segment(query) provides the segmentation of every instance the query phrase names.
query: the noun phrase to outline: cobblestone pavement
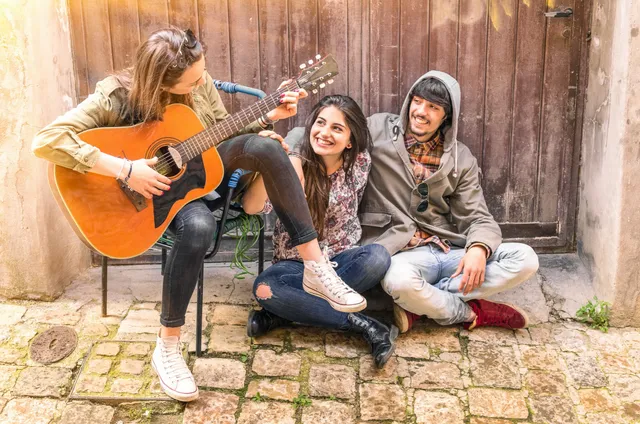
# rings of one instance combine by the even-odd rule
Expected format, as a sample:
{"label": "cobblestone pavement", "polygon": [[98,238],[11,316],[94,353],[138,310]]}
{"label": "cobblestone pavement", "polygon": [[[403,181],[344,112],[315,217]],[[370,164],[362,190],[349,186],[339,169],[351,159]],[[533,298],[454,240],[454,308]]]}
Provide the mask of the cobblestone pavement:
{"label": "cobblestone pavement", "polygon": [[[55,302],[0,301],[0,423],[163,423],[291,423],[314,424],[384,423],[487,424],[530,423],[640,423],[640,329],[614,328],[606,334],[568,320],[540,323],[526,330],[479,329],[468,333],[459,327],[442,328],[425,320],[398,340],[396,354],[381,372],[375,369],[365,343],[359,338],[345,334],[301,327],[278,330],[261,339],[249,340],[245,334],[246,317],[252,305],[251,279],[232,282],[233,272],[221,266],[206,269],[205,296],[206,306],[205,354],[198,359],[191,352],[189,361],[201,391],[200,399],[187,405],[173,401],[134,400],[161,394],[153,375],[148,369],[148,355],[158,327],[161,285],[157,267],[110,267],[109,317],[100,317],[100,273],[96,268],[75,280]],[[29,346],[34,336],[55,325],[71,326],[79,335],[76,351],[60,362],[45,366],[29,358]],[[194,351],[195,303],[191,304],[185,338]],[[84,395],[108,394],[108,400],[76,400]]]}

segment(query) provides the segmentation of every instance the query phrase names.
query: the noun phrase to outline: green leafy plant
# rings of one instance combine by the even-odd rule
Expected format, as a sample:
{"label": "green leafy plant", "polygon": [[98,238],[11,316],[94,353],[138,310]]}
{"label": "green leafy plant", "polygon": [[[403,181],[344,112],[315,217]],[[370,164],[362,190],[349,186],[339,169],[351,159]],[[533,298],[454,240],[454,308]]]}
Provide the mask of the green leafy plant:
{"label": "green leafy plant", "polygon": [[308,398],[308,396],[304,394],[302,394],[297,397],[293,399],[293,401],[294,405],[299,406],[309,406],[312,404],[312,400]]}
{"label": "green leafy plant", "polygon": [[256,394],[251,398],[252,400],[257,402],[261,402],[265,400],[264,397],[261,396],[260,392],[256,392]]}
{"label": "green leafy plant", "polygon": [[246,363],[248,359],[248,355],[245,353],[244,353],[240,355],[240,361],[244,363]]}
{"label": "green leafy plant", "polygon": [[581,322],[588,323],[591,327],[599,330],[603,332],[608,332],[610,313],[610,303],[598,300],[596,295],[593,300],[589,300],[588,303],[577,310],[576,315],[577,319]]}
{"label": "green leafy plant", "polygon": [[237,269],[238,271],[234,276],[235,279],[244,279],[246,275],[255,275],[245,266],[245,261],[250,261],[253,259],[248,255],[248,251],[254,247],[258,241],[260,232],[262,228],[261,222],[257,216],[241,214],[226,221],[224,232],[235,229],[235,235],[230,236],[236,240],[236,245],[233,258],[230,265],[232,269]]}

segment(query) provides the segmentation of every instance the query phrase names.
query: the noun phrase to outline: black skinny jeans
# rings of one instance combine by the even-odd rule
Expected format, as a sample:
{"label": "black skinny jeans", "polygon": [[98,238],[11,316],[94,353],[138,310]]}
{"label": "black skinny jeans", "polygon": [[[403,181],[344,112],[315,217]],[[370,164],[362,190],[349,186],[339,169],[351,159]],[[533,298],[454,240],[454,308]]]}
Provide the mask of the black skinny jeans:
{"label": "black skinny jeans", "polygon": [[[298,177],[287,155],[278,141],[253,134],[245,134],[225,141],[217,148],[225,168],[225,178],[216,191],[224,197],[228,191],[227,183],[233,171],[239,168],[260,172],[263,176],[267,193],[277,215],[290,235],[293,247],[305,243],[317,238],[303,190],[298,181]],[[175,234],[175,243],[167,258],[163,283],[161,325],[168,327],[179,327],[184,325],[187,308],[195,288],[204,257],[211,244],[215,230],[216,222],[211,212],[203,200],[197,200],[188,204],[178,212],[169,227]]]}

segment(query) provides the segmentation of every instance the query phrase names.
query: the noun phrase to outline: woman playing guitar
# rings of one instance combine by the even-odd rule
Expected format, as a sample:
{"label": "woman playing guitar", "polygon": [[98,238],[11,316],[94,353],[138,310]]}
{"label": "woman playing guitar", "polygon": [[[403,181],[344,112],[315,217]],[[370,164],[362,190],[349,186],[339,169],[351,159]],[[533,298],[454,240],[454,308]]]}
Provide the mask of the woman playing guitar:
{"label": "woman playing guitar", "polygon": [[[161,120],[167,106],[174,103],[183,104],[193,109],[201,122],[208,127],[229,117],[210,76],[206,71],[203,47],[190,30],[184,31],[174,28],[157,30],[138,49],[133,67],[122,71],[99,82],[93,95],[40,131],[34,139],[32,148],[35,154],[60,166],[82,173],[94,173],[120,180],[131,190],[149,199],[170,196],[173,180],[159,172],[158,158],[130,160],[105,153],[98,148],[82,140],[79,134],[84,131],[101,127],[118,127]],[[280,105],[219,145],[217,149],[227,174],[238,168],[259,172],[263,177],[268,197],[298,252],[306,264],[304,278],[327,298],[347,313],[365,309],[366,301],[343,283],[321,251],[302,187],[285,151],[277,140],[255,134],[265,129],[270,129],[273,122],[296,114],[298,100],[307,96],[304,90],[284,92],[280,97]],[[176,235],[175,244],[168,256],[164,275],[160,329],[152,359],[152,364],[166,393],[177,400],[190,401],[198,398],[198,389],[181,353],[180,330],[185,321],[186,310],[195,287],[203,259],[212,240],[215,228],[215,219],[203,200],[193,200],[177,212],[169,227]]]}

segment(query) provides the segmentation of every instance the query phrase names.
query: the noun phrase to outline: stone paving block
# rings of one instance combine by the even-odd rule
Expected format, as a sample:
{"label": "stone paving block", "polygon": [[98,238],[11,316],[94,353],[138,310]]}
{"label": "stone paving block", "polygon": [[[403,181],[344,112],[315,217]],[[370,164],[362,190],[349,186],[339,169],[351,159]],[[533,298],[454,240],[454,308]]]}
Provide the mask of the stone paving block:
{"label": "stone paving block", "polygon": [[24,365],[28,350],[26,349],[10,345],[0,346],[0,363],[14,365]]}
{"label": "stone paving block", "polygon": [[62,415],[61,419],[58,424],[69,424],[96,423],[94,424],[110,423],[113,417],[115,411],[113,407],[105,405],[100,405],[74,401],[67,403]]}
{"label": "stone paving block", "polygon": [[475,385],[483,386],[518,389],[521,387],[521,382],[519,368],[513,347],[505,346],[494,346],[476,342],[470,342],[468,346],[468,354],[471,364],[470,369],[472,380]]}
{"label": "stone paving block", "polygon": [[580,404],[582,405],[587,413],[598,412],[614,411],[618,409],[617,405],[607,389],[584,389],[578,391]]}
{"label": "stone paving block", "polygon": [[248,401],[243,404],[241,412],[238,419],[237,424],[294,424],[296,420],[294,416],[295,410],[290,404],[275,402],[260,402]]}
{"label": "stone paving block", "polygon": [[38,329],[42,328],[41,332],[49,327],[41,325],[36,324],[21,323],[13,326],[12,331],[11,337],[10,344],[19,347],[28,347],[30,342],[38,333]]}
{"label": "stone paving block", "polygon": [[27,310],[26,306],[16,305],[10,304],[0,303],[0,315],[2,318],[2,325],[11,326],[16,324],[21,321],[22,318]]}
{"label": "stone paving block", "polygon": [[572,353],[565,353],[563,356],[566,363],[569,374],[577,386],[582,388],[587,387],[604,387],[607,383],[607,378],[598,365],[594,355],[590,353],[585,353],[581,355],[577,355]]}
{"label": "stone paving block", "polygon": [[519,345],[534,345],[536,344],[533,339],[528,329],[516,329],[515,331],[514,329],[514,334]]}
{"label": "stone paving block", "polygon": [[523,392],[519,391],[492,389],[472,388],[468,390],[469,408],[472,415],[497,418],[522,419],[527,418],[529,413]]}
{"label": "stone paving block", "polygon": [[493,345],[506,346],[511,346],[518,343],[513,330],[495,327],[481,327],[471,331],[461,330],[461,336],[465,336],[469,338],[469,341],[482,342]]}
{"label": "stone paving block", "polygon": [[554,339],[562,351],[578,353],[585,352],[588,350],[587,337],[585,333],[578,330],[562,328],[563,327],[558,327],[554,330],[553,335]]}
{"label": "stone paving block", "polygon": [[588,336],[591,348],[600,351],[610,353],[616,353],[620,354],[625,352],[627,348],[622,332],[618,329],[614,328],[610,328],[608,332],[605,333],[599,330],[589,328],[585,331]]}
{"label": "stone paving block", "polygon": [[193,368],[193,375],[198,386],[219,388],[226,389],[240,389],[244,387],[246,371],[243,363],[237,360],[221,358],[197,358]]}
{"label": "stone paving block", "polygon": [[46,304],[36,304],[36,305],[29,307],[23,319],[27,321],[52,325],[65,325],[72,326],[78,323],[81,318],[81,313],[73,309],[57,304],[58,305]]}
{"label": "stone paving block", "polygon": [[4,343],[10,339],[12,334],[12,326],[2,325],[0,325],[0,344]]}
{"label": "stone paving block", "polygon": [[77,384],[74,390],[79,393],[99,393],[103,392],[106,386],[107,381],[107,377],[103,376],[85,375],[80,376]]}
{"label": "stone paving block", "polygon": [[109,359],[93,359],[88,361],[86,369],[88,373],[103,375],[108,374],[111,368],[113,361]]}
{"label": "stone paving block", "polygon": [[300,373],[301,363],[301,359],[299,355],[295,353],[290,353],[276,354],[274,351],[266,349],[261,349],[256,351],[253,361],[252,369],[256,374],[266,376],[298,376]]}
{"label": "stone paving block", "polygon": [[260,337],[253,338],[253,344],[258,345],[265,345],[280,346],[280,347],[284,345],[284,339],[288,331],[283,328],[281,328],[272,331]]}
{"label": "stone paving block", "polygon": [[314,399],[311,405],[304,407],[302,414],[302,424],[355,424],[355,415],[354,408],[350,405],[334,401],[329,401]]}
{"label": "stone paving block", "polygon": [[557,371],[561,370],[561,367],[557,357],[557,353],[545,346],[520,346],[521,358],[522,363],[526,368],[550,371]]}
{"label": "stone paving block", "polygon": [[113,357],[117,355],[120,351],[120,345],[117,343],[101,343],[96,346],[95,350],[95,354],[97,355]]}
{"label": "stone paving block", "polygon": [[49,367],[28,367],[21,371],[13,390],[14,394],[19,396],[50,397],[60,398],[65,395],[72,381],[72,373],[69,369]]}
{"label": "stone paving block", "polygon": [[238,395],[216,392],[200,391],[200,395],[197,400],[187,403],[184,413],[183,422],[191,424],[207,424],[211,423],[222,424],[236,424],[235,414],[238,404],[239,399]]}
{"label": "stone paving block", "polygon": [[22,367],[8,366],[0,366],[0,393],[6,392],[12,388],[17,380],[18,372]]}
{"label": "stone paving block", "polygon": [[210,353],[215,352],[240,353],[250,351],[250,339],[246,336],[246,328],[238,326],[218,325],[212,328],[208,350]]}
{"label": "stone paving block", "polygon": [[78,331],[79,337],[103,338],[109,335],[109,328],[105,324],[99,323],[85,323],[81,325]]}
{"label": "stone paving block", "polygon": [[640,378],[636,375],[629,375],[611,374],[609,377],[609,386],[610,391],[623,401],[630,402],[636,402],[640,401]]}
{"label": "stone paving block", "polygon": [[564,375],[560,373],[549,373],[538,371],[530,371],[525,377],[526,384],[530,391],[537,394],[558,395],[564,395],[567,393],[567,389]]}
{"label": "stone paving block", "polygon": [[155,310],[143,309],[135,310],[131,309],[120,325],[115,338],[119,340],[150,341],[155,341],[158,334],[160,313]]}
{"label": "stone paving block", "polygon": [[587,422],[590,424],[629,424],[629,421],[620,413],[616,413],[606,412],[604,413],[592,413],[587,415]]}
{"label": "stone paving block", "polygon": [[488,418],[475,417],[471,417],[470,424],[513,424],[513,421],[508,420],[504,419]]}
{"label": "stone paving block", "polygon": [[325,355],[329,357],[344,358],[354,358],[363,353],[367,353],[369,350],[367,343],[361,335],[345,333],[326,333],[325,350]]}
{"label": "stone paving block", "polygon": [[8,401],[0,415],[0,423],[7,424],[48,424],[52,423],[54,419],[60,412],[64,406],[64,402],[56,400],[44,398],[40,399],[24,398],[16,398]]}
{"label": "stone paving block", "polygon": [[249,307],[245,306],[219,304],[214,307],[210,323],[221,325],[237,325],[246,326],[250,309]]}
{"label": "stone paving block", "polygon": [[623,340],[628,348],[637,348],[640,344],[640,330],[632,328],[625,328],[620,330],[622,335]]}
{"label": "stone paving block", "polygon": [[553,336],[553,324],[549,323],[545,323],[530,327],[528,329],[532,342],[532,344],[539,345],[547,344],[551,343],[555,343],[555,339]]}
{"label": "stone paving block", "polygon": [[307,349],[313,351],[322,351],[324,348],[324,339],[325,331],[319,328],[313,327],[299,327],[290,330],[291,345],[297,349]]}
{"label": "stone paving block", "polygon": [[572,424],[577,422],[571,402],[568,398],[553,396],[530,396],[529,401],[533,414],[533,423],[553,423]]}
{"label": "stone paving block", "polygon": [[416,423],[421,424],[458,424],[463,422],[464,418],[464,413],[459,399],[455,396],[446,393],[416,390],[414,397],[415,397],[413,409],[416,417]]}
{"label": "stone paving block", "polygon": [[359,388],[360,400],[360,418],[366,421],[375,420],[404,420],[406,408],[406,397],[404,392],[400,386],[394,385],[367,383],[362,383]]}
{"label": "stone paving block", "polygon": [[297,397],[300,389],[300,383],[295,381],[287,380],[254,380],[250,382],[245,397],[252,398],[259,393],[260,397],[264,397],[275,400],[293,401],[293,399]]}
{"label": "stone paving block", "polygon": [[131,357],[146,357],[151,354],[151,344],[147,343],[130,343],[125,346],[125,355]]}
{"label": "stone paving block", "polygon": [[623,416],[627,417],[627,420],[635,423],[640,421],[640,403],[622,403],[622,410]]}
{"label": "stone paving block", "polygon": [[381,369],[376,367],[373,357],[369,355],[360,357],[359,375],[361,379],[365,381],[371,381],[391,383],[395,383],[398,381],[398,377],[408,377],[409,375],[408,363],[405,359],[392,356],[387,362],[385,366]]}
{"label": "stone paving block", "polygon": [[463,389],[463,384],[459,368],[453,364],[442,362],[409,362],[408,366],[410,378],[410,387],[424,389]]}
{"label": "stone paving block", "polygon": [[356,375],[354,369],[346,365],[328,364],[317,364],[310,367],[309,376],[309,391],[311,396],[328,397],[333,396],[337,398],[354,400],[356,391]]}
{"label": "stone paving block", "polygon": [[122,378],[116,378],[113,383],[111,387],[111,391],[115,393],[138,394],[142,386],[142,381],[138,379]]}
{"label": "stone paving block", "polygon": [[413,330],[399,336],[396,341],[396,345],[395,354],[401,357],[421,359],[430,359],[430,353],[429,336],[425,331]]}
{"label": "stone paving block", "polygon": [[633,361],[633,358],[626,354],[618,353],[611,353],[599,352],[599,363],[605,374],[632,374],[637,372],[637,368]]}
{"label": "stone paving block", "polygon": [[145,362],[144,360],[129,359],[122,359],[119,366],[119,372],[126,374],[139,375],[143,372],[144,368]]}

